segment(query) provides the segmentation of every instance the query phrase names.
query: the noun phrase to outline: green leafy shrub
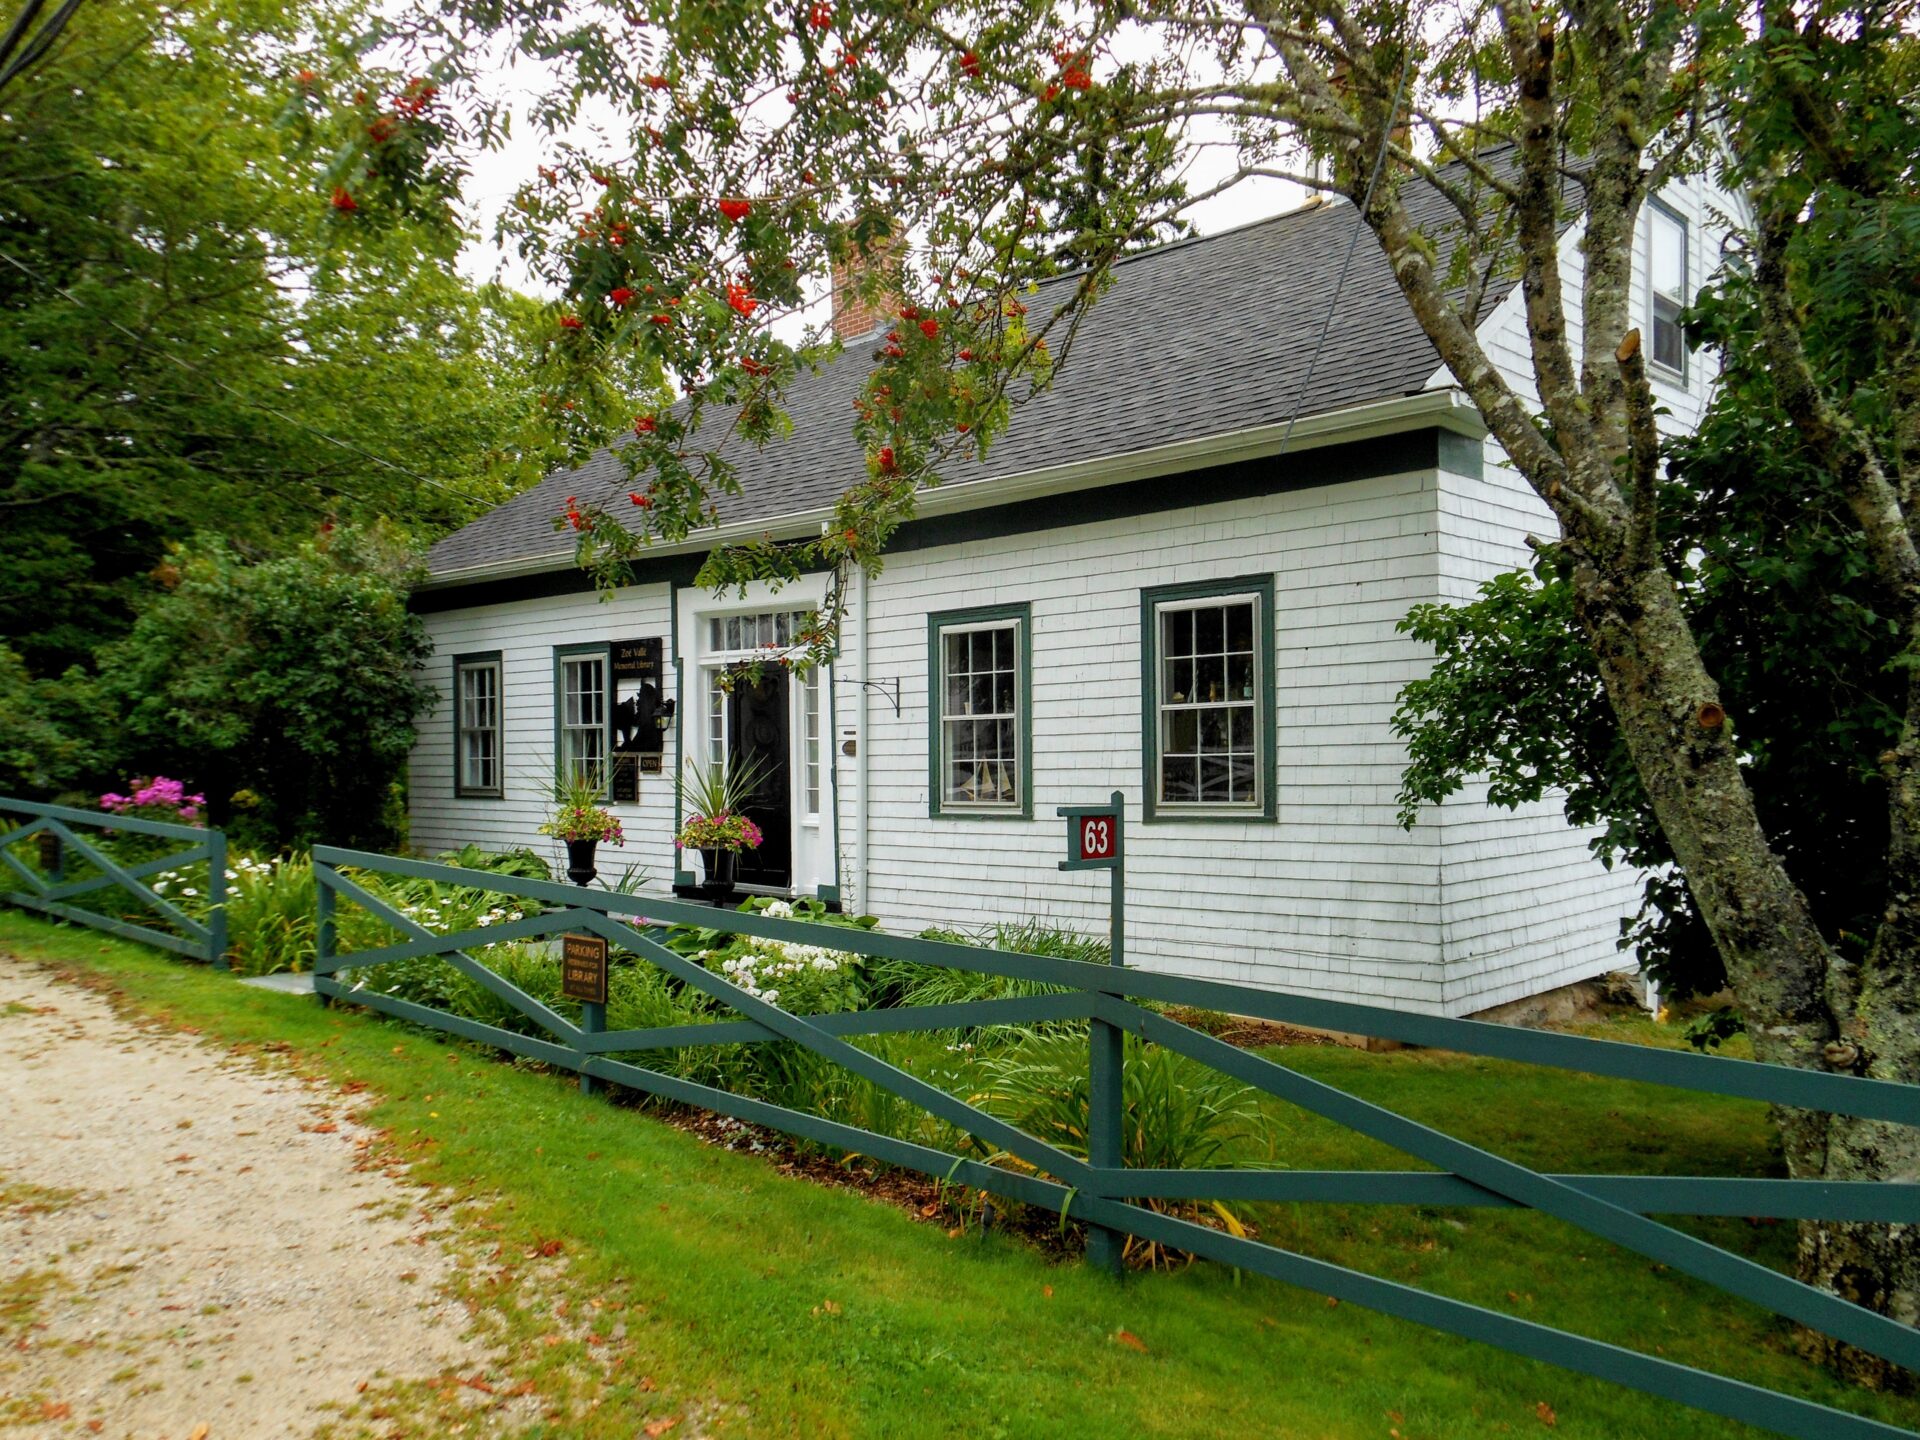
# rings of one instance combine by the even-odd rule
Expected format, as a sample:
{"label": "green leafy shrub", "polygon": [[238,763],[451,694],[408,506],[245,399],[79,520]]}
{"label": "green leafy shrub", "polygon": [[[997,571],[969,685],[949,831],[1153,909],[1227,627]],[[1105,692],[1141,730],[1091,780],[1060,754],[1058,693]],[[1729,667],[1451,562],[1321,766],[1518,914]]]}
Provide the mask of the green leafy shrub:
{"label": "green leafy shrub", "polygon": [[228,821],[233,793],[244,788],[260,798],[247,820],[274,848],[320,840],[379,849],[395,841],[394,789],[413,746],[415,718],[437,694],[417,673],[432,651],[422,623],[405,605],[414,563],[407,551],[381,532],[340,529],[264,562],[248,564],[222,540],[210,539],[176,551],[170,561],[172,585],[145,604],[128,637],[101,650],[101,690],[123,719],[136,762],[190,778],[207,792],[215,824]]}
{"label": "green leafy shrub", "polygon": [[[1255,1091],[1198,1062],[1128,1034],[1125,1038],[1122,1119],[1122,1163],[1132,1169],[1231,1168],[1246,1161],[1249,1142],[1262,1121]],[[979,1060],[982,1089],[974,1101],[981,1109],[1068,1153],[1086,1158],[1090,1106],[1090,1064],[1085,1040],[1079,1036],[1037,1035]],[[1223,1203],[1147,1200],[1148,1208],[1219,1224],[1238,1235],[1246,1229],[1236,1213]],[[1178,1257],[1164,1247],[1129,1236],[1125,1253],[1133,1263],[1148,1266],[1171,1263]],[[1026,1170],[1033,1167],[1011,1155],[997,1154],[994,1162]]]}
{"label": "green leafy shrub", "polygon": [[300,854],[262,858],[235,856],[227,872],[227,923],[229,960],[235,970],[247,976],[310,970],[316,953],[315,912],[316,886],[310,859]]}
{"label": "green leafy shrub", "polygon": [[[1066,988],[1019,978],[892,960],[879,960],[870,963],[869,981],[872,1003],[883,1006],[920,1006],[1000,999],[1025,998],[1064,993]],[[921,932],[920,938],[954,944],[980,946],[1026,954],[1104,964],[1111,954],[1107,943],[1031,918],[1017,922],[1000,922],[972,932],[935,927]],[[1063,1029],[1084,1031],[1085,1022],[1059,1021],[999,1030],[1003,1037]],[[941,1033],[947,1038],[979,1042],[991,1032],[973,1029]]]}
{"label": "green leafy shrub", "polygon": [[531,848],[521,847],[502,852],[489,852],[470,842],[457,851],[445,852],[433,856],[435,863],[465,869],[482,871],[506,877],[550,881],[554,878],[548,862]]}

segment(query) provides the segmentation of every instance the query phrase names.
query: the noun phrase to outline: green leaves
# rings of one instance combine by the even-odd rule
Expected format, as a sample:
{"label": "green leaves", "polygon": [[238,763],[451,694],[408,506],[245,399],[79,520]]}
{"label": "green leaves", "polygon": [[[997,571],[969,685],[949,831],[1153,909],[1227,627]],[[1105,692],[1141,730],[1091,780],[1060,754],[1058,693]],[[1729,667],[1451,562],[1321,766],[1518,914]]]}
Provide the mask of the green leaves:
{"label": "green leaves", "polygon": [[339,530],[278,559],[248,566],[221,542],[209,541],[174,554],[177,579],[169,593],[144,609],[128,638],[102,652],[102,691],[122,717],[135,758],[191,776],[210,793],[215,822],[225,819],[225,801],[236,789],[250,789],[265,801],[255,818],[274,847],[324,836],[377,847],[392,837],[396,784],[413,745],[413,719],[437,694],[415,677],[432,652],[422,624],[405,606],[411,564],[386,536]]}

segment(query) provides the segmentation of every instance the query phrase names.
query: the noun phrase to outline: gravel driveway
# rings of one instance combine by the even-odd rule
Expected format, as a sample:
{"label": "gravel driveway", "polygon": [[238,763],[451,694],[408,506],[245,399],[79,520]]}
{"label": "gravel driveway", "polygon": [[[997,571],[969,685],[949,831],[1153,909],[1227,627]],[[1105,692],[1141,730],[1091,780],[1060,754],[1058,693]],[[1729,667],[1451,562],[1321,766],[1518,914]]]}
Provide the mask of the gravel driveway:
{"label": "gravel driveway", "polygon": [[102,999],[22,961],[0,954],[0,1436],[124,1436],[147,1440],[241,1440],[309,1435],[333,1417],[339,1433],[363,1433],[369,1419],[340,1419],[370,1385],[450,1374],[486,1364],[466,1329],[466,1311],[441,1293],[454,1262],[427,1234],[418,1191],[361,1162],[374,1138],[351,1120],[353,1100],[174,1034],[120,1019]]}

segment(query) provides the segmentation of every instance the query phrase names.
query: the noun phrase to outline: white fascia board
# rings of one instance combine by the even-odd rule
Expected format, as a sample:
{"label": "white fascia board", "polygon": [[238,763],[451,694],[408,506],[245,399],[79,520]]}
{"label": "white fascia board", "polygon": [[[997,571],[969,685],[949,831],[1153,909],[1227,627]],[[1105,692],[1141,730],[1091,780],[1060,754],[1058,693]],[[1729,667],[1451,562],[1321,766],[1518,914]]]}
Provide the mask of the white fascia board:
{"label": "white fascia board", "polygon": [[[1306,417],[1291,425],[1277,423],[1186,440],[1118,456],[1109,456],[989,479],[940,485],[921,491],[916,502],[916,517],[952,514],[1277,455],[1307,450],[1437,426],[1478,440],[1486,434],[1485,422],[1460,389],[1442,387]],[[796,538],[815,533],[833,517],[831,505],[785,515],[709,527],[678,542],[652,544],[648,553],[664,556],[704,552],[729,543],[758,538]],[[549,554],[443,572],[415,587],[421,591],[448,589],[476,582],[549,572],[575,563],[572,547]]]}

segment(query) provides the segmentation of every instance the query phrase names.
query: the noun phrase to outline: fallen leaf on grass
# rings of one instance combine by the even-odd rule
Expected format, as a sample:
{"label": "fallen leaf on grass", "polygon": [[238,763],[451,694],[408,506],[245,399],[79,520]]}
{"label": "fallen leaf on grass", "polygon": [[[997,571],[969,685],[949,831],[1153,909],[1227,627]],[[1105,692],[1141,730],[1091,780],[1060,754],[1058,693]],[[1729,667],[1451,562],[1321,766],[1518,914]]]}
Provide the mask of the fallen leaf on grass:
{"label": "fallen leaf on grass", "polygon": [[674,1416],[661,1420],[647,1423],[643,1428],[645,1435],[654,1440],[658,1437],[666,1434],[680,1423],[681,1416]]}
{"label": "fallen leaf on grass", "polygon": [[41,1416],[42,1420],[56,1420],[68,1418],[71,1414],[71,1406],[66,1402],[47,1401],[42,1404]]}
{"label": "fallen leaf on grass", "polygon": [[1557,1427],[1557,1414],[1547,1402],[1541,1401],[1536,1406],[1536,1414],[1542,1423],[1549,1428]]}
{"label": "fallen leaf on grass", "polygon": [[638,1384],[638,1390],[649,1393],[655,1391],[657,1387],[651,1376],[642,1376]]}
{"label": "fallen leaf on grass", "polygon": [[1138,1337],[1128,1330],[1124,1329],[1117,1331],[1114,1338],[1119,1342],[1142,1353],[1149,1353],[1147,1345]]}
{"label": "fallen leaf on grass", "polygon": [[188,1436],[188,1440],[206,1440],[210,1432],[210,1426],[206,1423],[202,1423],[195,1426]]}
{"label": "fallen leaf on grass", "polygon": [[1054,1292],[1052,1285],[1043,1285],[1043,1297],[1051,1299]]}
{"label": "fallen leaf on grass", "polygon": [[495,1387],[489,1383],[479,1374],[465,1379],[462,1383],[467,1386],[483,1393],[491,1395],[496,1393]]}
{"label": "fallen leaf on grass", "polygon": [[552,1239],[538,1244],[532,1253],[534,1256],[550,1258],[559,1254],[563,1248],[563,1241],[556,1239]]}

